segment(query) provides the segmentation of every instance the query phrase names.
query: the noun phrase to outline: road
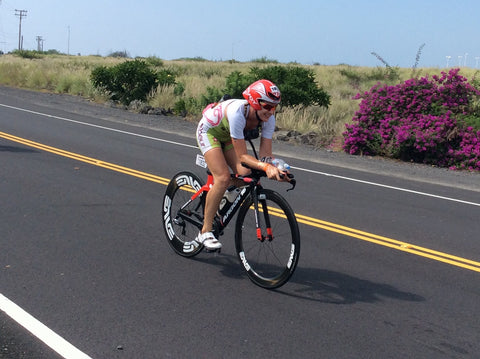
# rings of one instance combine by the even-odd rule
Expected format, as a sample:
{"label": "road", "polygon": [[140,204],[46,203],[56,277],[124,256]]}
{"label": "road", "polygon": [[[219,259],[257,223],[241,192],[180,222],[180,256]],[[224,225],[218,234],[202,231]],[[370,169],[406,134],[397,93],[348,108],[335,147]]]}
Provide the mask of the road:
{"label": "road", "polygon": [[[250,283],[236,260],[231,229],[221,239],[225,247],[220,254],[202,253],[192,260],[174,255],[164,237],[160,215],[165,182],[179,170],[191,170],[202,176],[203,170],[195,166],[196,145],[193,136],[184,136],[192,124],[182,123],[177,130],[171,119],[144,117],[66,97],[0,88],[0,206],[0,358],[17,358],[285,358],[478,358],[480,347],[480,243],[479,239],[480,191],[479,176],[436,169],[313,151],[277,144],[283,157],[293,166],[298,182],[295,191],[286,192],[283,185],[268,181],[264,185],[278,190],[290,203],[299,217],[302,245],[299,266],[288,284],[275,291],[264,290]],[[27,316],[25,326],[17,322]]]}

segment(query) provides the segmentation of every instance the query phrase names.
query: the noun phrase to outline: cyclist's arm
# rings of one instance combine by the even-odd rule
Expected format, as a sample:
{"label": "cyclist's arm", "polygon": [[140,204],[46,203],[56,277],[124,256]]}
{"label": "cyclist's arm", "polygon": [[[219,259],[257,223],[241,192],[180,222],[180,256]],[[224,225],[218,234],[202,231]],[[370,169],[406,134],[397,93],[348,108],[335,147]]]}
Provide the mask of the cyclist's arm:
{"label": "cyclist's arm", "polygon": [[273,157],[272,152],[272,139],[261,137],[260,144],[259,152],[259,156],[260,158],[267,157]]}
{"label": "cyclist's arm", "polygon": [[246,141],[244,139],[240,139],[232,138],[232,142],[236,155],[241,163],[245,163],[248,167],[260,170],[264,167],[260,167],[261,162],[257,160],[254,156],[249,155],[247,151]]}
{"label": "cyclist's arm", "polygon": [[[273,157],[272,146],[272,142],[273,142],[271,138],[267,138],[261,137],[259,153],[260,154],[260,158],[269,157]],[[283,181],[288,181],[288,177],[286,175],[282,178],[279,176],[283,173],[279,169],[272,165],[273,166],[269,166],[274,168],[276,172],[273,174],[275,179]],[[266,170],[268,178],[274,178],[269,175],[270,174]],[[278,173],[278,178],[277,176]]]}
{"label": "cyclist's arm", "polygon": [[[252,155],[248,154],[247,150],[246,141],[243,139],[238,139],[232,138],[232,141],[235,152],[241,163],[245,163],[247,165],[251,168],[265,171],[268,178],[277,180],[282,181],[280,177],[281,171],[274,166],[270,164],[265,163],[258,160]],[[262,138],[260,147],[262,148],[262,142],[264,147],[263,151],[266,151],[270,146],[270,154],[271,152],[271,145],[272,140]],[[268,141],[270,143],[268,146]]]}

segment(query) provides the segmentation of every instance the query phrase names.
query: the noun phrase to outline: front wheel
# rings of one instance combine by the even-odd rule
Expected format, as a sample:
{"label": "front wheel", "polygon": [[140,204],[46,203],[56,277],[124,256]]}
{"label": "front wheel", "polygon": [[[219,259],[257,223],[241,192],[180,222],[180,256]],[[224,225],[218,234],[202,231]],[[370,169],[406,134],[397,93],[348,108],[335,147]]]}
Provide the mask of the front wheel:
{"label": "front wheel", "polygon": [[238,214],[235,233],[235,241],[237,254],[248,276],[255,284],[268,289],[278,288],[286,283],[293,273],[298,262],[300,250],[300,233],[294,212],[288,203],[281,195],[274,191],[262,188],[257,195],[259,203],[258,219],[261,230],[257,231],[253,199],[249,196],[242,205]]}
{"label": "front wheel", "polygon": [[187,257],[191,257],[199,253],[204,247],[194,240],[202,227],[205,202],[205,197],[204,193],[192,200],[192,195],[202,187],[203,183],[201,179],[196,175],[190,172],[180,172],[174,176],[167,186],[164,197],[162,210],[164,230],[169,244],[177,254]]}

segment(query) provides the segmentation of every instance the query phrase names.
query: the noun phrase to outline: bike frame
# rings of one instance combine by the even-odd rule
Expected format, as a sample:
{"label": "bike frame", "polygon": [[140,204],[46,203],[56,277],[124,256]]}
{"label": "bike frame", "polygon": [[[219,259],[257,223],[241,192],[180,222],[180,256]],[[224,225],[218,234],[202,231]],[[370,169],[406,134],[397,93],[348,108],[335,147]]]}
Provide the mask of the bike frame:
{"label": "bike frame", "polygon": [[[267,205],[263,206],[264,217],[266,222],[267,234],[267,238],[262,235],[260,224],[259,209],[259,199],[262,200],[261,195],[258,196],[259,191],[262,187],[259,180],[254,177],[246,176],[242,176],[231,174],[232,178],[236,178],[242,180],[246,185],[239,188],[242,188],[239,194],[231,205],[228,211],[220,218],[216,215],[214,230],[218,235],[222,235],[223,231],[241,206],[242,204],[248,196],[253,196],[253,200],[255,215],[256,228],[257,238],[262,241],[266,239],[272,240],[273,238],[268,212]],[[185,208],[194,200],[201,196],[206,196],[208,192],[211,188],[214,182],[213,175],[208,171],[207,183],[201,187],[198,191],[193,194],[189,200],[181,208],[178,214],[182,219],[191,223],[198,227],[200,230],[203,226],[203,218],[193,218],[188,215],[184,215],[181,211]]]}
{"label": "bike frame", "polygon": [[[260,183],[260,178],[266,176],[265,172],[253,169],[243,164],[252,171],[250,175],[243,176],[236,174],[231,174],[232,179],[238,179],[243,181],[247,185],[241,186],[242,190],[234,201],[224,216],[220,218],[216,215],[214,219],[214,226],[213,231],[217,238],[223,234],[223,231],[249,195],[252,196],[254,207],[257,238],[261,241],[268,239],[270,242],[273,238],[271,223],[266,202],[263,203],[262,210],[264,213],[267,235],[268,236],[264,237],[261,230],[259,211],[259,201],[265,200],[258,192],[263,188]],[[180,209],[178,215],[185,221],[191,223],[201,230],[203,226],[204,213],[200,218],[193,218],[187,214],[184,215],[182,212],[191,202],[200,196],[206,196],[208,192],[213,185],[214,179],[210,171],[207,168],[207,183],[194,193],[190,199]],[[203,156],[197,154],[197,165],[205,168],[207,167]],[[296,183],[294,176],[288,173],[289,181],[292,187],[286,191],[294,190]],[[251,139],[248,139],[256,159],[258,159],[258,155]]]}

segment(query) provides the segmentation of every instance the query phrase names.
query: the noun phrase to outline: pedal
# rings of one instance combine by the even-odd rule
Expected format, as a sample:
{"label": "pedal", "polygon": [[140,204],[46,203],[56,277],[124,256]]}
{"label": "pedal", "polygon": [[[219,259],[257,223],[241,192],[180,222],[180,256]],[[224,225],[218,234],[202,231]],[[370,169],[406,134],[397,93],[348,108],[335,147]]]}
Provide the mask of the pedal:
{"label": "pedal", "polygon": [[180,226],[184,226],[185,224],[184,220],[181,218],[180,218],[177,217],[173,219],[173,223]]}

